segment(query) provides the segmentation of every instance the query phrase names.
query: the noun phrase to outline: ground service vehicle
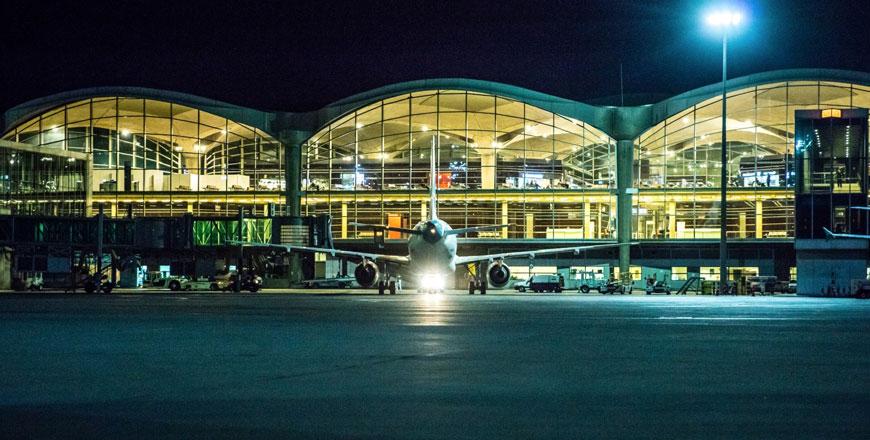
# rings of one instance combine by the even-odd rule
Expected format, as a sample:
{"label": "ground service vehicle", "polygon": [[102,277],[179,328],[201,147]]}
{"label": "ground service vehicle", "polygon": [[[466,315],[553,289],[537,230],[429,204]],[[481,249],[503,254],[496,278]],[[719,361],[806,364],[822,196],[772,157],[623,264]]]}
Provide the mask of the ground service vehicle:
{"label": "ground service vehicle", "polygon": [[262,278],[254,273],[249,271],[243,271],[240,276],[238,273],[232,273],[228,280],[228,284],[221,290],[228,291],[235,291],[237,282],[241,282],[239,290],[246,290],[252,293],[256,293],[262,287]]}
{"label": "ground service vehicle", "polygon": [[655,293],[663,293],[667,295],[671,294],[670,288],[665,281],[657,281],[653,284],[646,287],[646,294],[649,295]]}
{"label": "ground service vehicle", "polygon": [[562,292],[562,287],[559,281],[558,275],[538,274],[533,276],[529,279],[529,283],[528,289],[534,292],[554,292],[558,293]]}
{"label": "ground service vehicle", "polygon": [[180,282],[180,290],[187,291],[205,290],[216,291],[222,290],[228,284],[228,280],[224,279],[225,280],[214,279],[216,280],[210,280],[206,278],[200,279],[186,279]]}
{"label": "ground service vehicle", "polygon": [[610,281],[602,282],[597,288],[600,294],[612,294],[616,293],[623,294],[625,293],[625,286],[619,283],[615,280],[608,280]]}
{"label": "ground service vehicle", "polygon": [[752,295],[759,294],[771,294],[775,292],[777,285],[777,278],[774,276],[749,276],[747,280],[749,291]]}
{"label": "ground service vehicle", "polygon": [[23,274],[23,275],[12,279],[12,286],[13,290],[28,290],[32,291],[41,290],[44,284],[43,277],[41,272],[29,272]]}
{"label": "ground service vehicle", "polygon": [[[574,274],[575,278],[573,280],[566,281],[566,283],[571,282],[575,284],[571,285],[566,284],[566,289],[568,289],[576,287],[580,292],[584,293],[588,293],[592,288],[596,282],[595,273],[589,271],[581,272]],[[580,277],[576,277],[578,275]]]}
{"label": "ground service vehicle", "polygon": [[176,291],[182,290],[182,284],[186,282],[190,281],[187,277],[181,276],[173,276],[166,278],[162,279],[155,282],[154,286],[166,286],[169,290]]}
{"label": "ground service vehicle", "polygon": [[344,289],[351,288],[356,278],[347,276],[348,277],[341,277],[322,279],[315,279],[303,281],[303,286],[307,288],[337,288]]}
{"label": "ground service vehicle", "polygon": [[83,285],[85,292],[89,294],[94,293],[110,293],[114,287],[114,283],[109,280],[107,275],[100,273],[95,273],[97,274],[90,275],[84,280]]}
{"label": "ground service vehicle", "polygon": [[524,292],[528,289],[529,285],[529,281],[527,278],[526,280],[522,280],[518,281],[514,284],[513,288],[519,292]]}

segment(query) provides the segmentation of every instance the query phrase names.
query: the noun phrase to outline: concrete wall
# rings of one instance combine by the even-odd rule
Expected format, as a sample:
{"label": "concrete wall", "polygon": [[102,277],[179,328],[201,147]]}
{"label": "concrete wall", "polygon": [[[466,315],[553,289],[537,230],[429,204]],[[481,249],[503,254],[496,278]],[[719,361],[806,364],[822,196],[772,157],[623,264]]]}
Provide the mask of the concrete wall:
{"label": "concrete wall", "polygon": [[864,280],[867,276],[867,240],[843,239],[832,240],[820,239],[808,240],[800,239],[795,241],[797,261],[797,293],[801,295],[816,296],[852,296],[852,280]]}

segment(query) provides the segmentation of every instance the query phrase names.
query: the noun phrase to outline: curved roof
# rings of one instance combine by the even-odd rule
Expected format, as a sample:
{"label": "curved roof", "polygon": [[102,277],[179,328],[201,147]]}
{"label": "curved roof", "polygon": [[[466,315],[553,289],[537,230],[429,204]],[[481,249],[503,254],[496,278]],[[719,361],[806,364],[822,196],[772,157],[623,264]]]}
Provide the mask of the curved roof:
{"label": "curved roof", "polygon": [[396,83],[354,95],[335,102],[318,111],[318,124],[323,125],[342,115],[372,103],[395,96],[418,91],[433,90],[462,90],[483,93],[500,96],[529,104],[551,112],[581,120],[601,129],[607,129],[608,119],[604,118],[600,108],[583,103],[523,88],[502,83],[481,80],[462,78],[438,78]]}
{"label": "curved roof", "polygon": [[59,106],[86,99],[100,97],[126,97],[150,99],[184,105],[224,117],[235,122],[245,124],[261,130],[273,136],[272,124],[274,113],[251,109],[208,98],[177,92],[157,89],[138,87],[96,87],[68,91],[32,100],[19,105],[6,111],[4,132],[29,119]]}
{"label": "curved roof", "polygon": [[[461,78],[438,78],[396,83],[350,96],[332,103],[317,111],[301,113],[260,111],[193,95],[164,90],[136,87],[102,87],[82,89],[61,93],[30,101],[6,111],[6,130],[37,114],[66,103],[98,96],[121,96],[153,99],[177,103],[200,109],[262,130],[274,136],[285,129],[296,143],[342,115],[377,101],[402,94],[426,90],[465,90],[501,96],[530,104],[548,111],[580,120],[600,129],[615,139],[634,139],[644,131],[669,117],[698,103],[721,94],[721,82],[694,89],[656,103],[631,107],[596,106],[498,82]],[[845,82],[870,86],[870,73],[831,69],[790,69],[757,73],[727,80],[729,91],[770,83],[801,80]]]}
{"label": "curved roof", "polygon": [[[789,69],[783,70],[770,71],[729,79],[727,83],[728,92],[755,86],[773,83],[791,81],[824,81],[843,82],[870,86],[870,73],[835,69]],[[722,94],[722,82],[712,84],[688,91],[662,101],[653,105],[650,124],[652,126],[671,116],[705,100]]]}

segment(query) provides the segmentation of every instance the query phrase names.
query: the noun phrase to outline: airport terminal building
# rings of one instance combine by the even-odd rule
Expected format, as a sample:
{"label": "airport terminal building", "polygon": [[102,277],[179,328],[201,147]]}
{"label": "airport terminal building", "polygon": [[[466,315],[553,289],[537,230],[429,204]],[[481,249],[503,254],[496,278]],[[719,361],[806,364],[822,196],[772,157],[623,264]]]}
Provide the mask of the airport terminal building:
{"label": "airport terminal building", "polygon": [[[844,117],[842,111],[870,108],[870,73],[815,69],[764,72],[727,81],[727,181],[721,181],[721,82],[658,102],[628,107],[591,105],[504,84],[464,79],[431,79],[391,85],[343,99],[317,111],[303,113],[262,111],[175,92],[140,88],[110,87],[70,91],[25,103],[6,111],[0,145],[0,209],[5,215],[89,217],[101,211],[109,218],[181,217],[235,218],[241,209],[250,217],[331,215],[335,245],[356,249],[380,247],[402,253],[403,235],[390,231],[382,244],[372,243],[372,231],[355,227],[356,222],[409,228],[428,215],[431,150],[435,145],[440,218],[456,228],[506,223],[511,227],[460,239],[461,249],[509,250],[568,243],[640,242],[637,246],[572,256],[515,262],[515,274],[570,268],[571,273],[631,274],[638,280],[653,272],[677,281],[695,274],[718,279],[720,187],[728,188],[729,266],[735,275],[775,275],[784,280],[796,277],[796,193],[800,192],[801,139],[796,135],[800,110],[818,111],[817,120]],[[827,188],[834,194],[859,184],[866,205],[867,118],[848,127],[828,165],[813,168],[814,193]],[[849,212],[832,209],[830,227],[849,226]],[[859,179],[844,174],[858,155],[864,160]],[[272,241],[291,240],[280,232]]]}

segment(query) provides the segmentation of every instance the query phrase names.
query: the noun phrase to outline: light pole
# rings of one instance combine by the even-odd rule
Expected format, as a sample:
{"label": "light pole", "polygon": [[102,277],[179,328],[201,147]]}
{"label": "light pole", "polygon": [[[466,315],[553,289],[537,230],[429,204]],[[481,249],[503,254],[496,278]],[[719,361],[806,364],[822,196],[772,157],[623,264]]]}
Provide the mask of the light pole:
{"label": "light pole", "polygon": [[727,121],[727,49],[728,31],[738,27],[743,21],[743,15],[740,11],[723,9],[711,13],[706,16],[706,25],[721,32],[722,36],[722,112],[721,143],[720,208],[720,244],[719,248],[720,270],[720,284],[719,293],[726,293],[728,284],[727,247],[727,188],[728,180]]}

